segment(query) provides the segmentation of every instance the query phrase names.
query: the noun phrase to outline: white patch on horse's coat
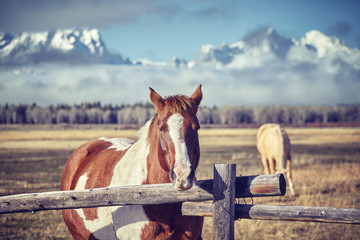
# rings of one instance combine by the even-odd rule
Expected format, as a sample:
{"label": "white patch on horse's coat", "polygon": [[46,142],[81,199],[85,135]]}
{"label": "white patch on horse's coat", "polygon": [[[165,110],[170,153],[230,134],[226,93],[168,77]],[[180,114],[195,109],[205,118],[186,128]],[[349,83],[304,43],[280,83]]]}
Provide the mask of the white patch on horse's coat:
{"label": "white patch on horse's coat", "polygon": [[[106,231],[106,233],[105,237],[102,233],[99,237],[99,234],[95,234],[101,229],[106,228],[106,226],[111,225],[112,221],[111,220],[111,213],[112,212],[107,209],[103,208],[97,208],[97,212],[98,216],[102,216],[100,219],[100,217],[96,219],[92,220],[87,220],[84,213],[83,209],[75,209],[75,210],[80,217],[81,217],[86,228],[87,229],[94,234],[94,236],[98,238],[99,239],[117,239],[113,237],[115,237],[115,233],[113,230],[112,232]],[[74,190],[84,190],[88,179],[87,173],[86,173],[80,177]]]}
{"label": "white patch on horse's coat", "polygon": [[[147,140],[147,135],[151,119],[140,131],[140,138],[126,153],[123,157],[116,165],[113,170],[113,175],[111,181],[110,186],[129,185],[140,185],[147,179],[147,158],[149,151],[149,144]],[[118,238],[125,239],[140,239],[143,227],[147,224],[149,220],[140,204],[135,206],[131,206],[117,207],[113,214],[114,223],[113,223]],[[120,217],[122,216],[127,216],[124,218]]]}
{"label": "white patch on horse's coat", "polygon": [[[135,205],[133,206],[123,206],[105,207],[97,208],[97,214],[98,218],[93,220],[86,220],[83,209],[75,209],[84,222],[85,227],[98,239],[140,239],[143,228],[149,221],[141,205]],[[122,146],[129,149],[122,158],[115,166],[113,170],[111,181],[109,186],[130,185],[140,185],[147,179],[147,158],[149,151],[149,144],[147,140],[147,136],[151,120],[149,120],[145,126],[139,131],[139,140],[133,144],[131,148],[129,148],[132,143],[128,141],[129,146],[127,147],[127,143],[113,138],[112,139],[102,138],[103,140],[112,142],[114,147],[118,150]],[[86,173],[80,177],[76,189],[85,189],[86,182],[88,178]]]}
{"label": "white patch on horse's coat", "polygon": [[84,174],[79,178],[76,186],[74,190],[84,190],[86,185],[86,183],[88,179],[87,173]]}
{"label": "white patch on horse's coat", "polygon": [[117,152],[118,151],[122,151],[127,149],[136,142],[132,139],[128,138],[111,138],[103,137],[98,139],[112,143],[112,145],[107,149],[115,148]]}
{"label": "white patch on horse's coat", "polygon": [[175,166],[178,165],[185,165],[190,167],[191,165],[190,159],[188,153],[185,141],[183,140],[181,136],[184,130],[183,129],[183,123],[184,119],[182,115],[177,113],[169,117],[167,122],[169,130],[169,134],[174,144],[175,150]]}
{"label": "white patch on horse's coat", "polygon": [[149,120],[144,127],[140,131],[139,140],[133,144],[118,163],[114,167],[111,181],[110,186],[127,185],[140,185],[146,180],[147,176],[147,158],[149,151],[149,144],[147,140],[148,136],[147,136],[150,124]]}

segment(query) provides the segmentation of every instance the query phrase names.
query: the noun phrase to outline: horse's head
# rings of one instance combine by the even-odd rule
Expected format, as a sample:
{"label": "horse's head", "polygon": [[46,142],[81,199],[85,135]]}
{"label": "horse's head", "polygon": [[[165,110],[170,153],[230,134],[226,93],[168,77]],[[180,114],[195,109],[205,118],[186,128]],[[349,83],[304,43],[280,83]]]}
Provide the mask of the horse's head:
{"label": "horse's head", "polygon": [[150,98],[158,114],[154,118],[153,122],[156,139],[158,147],[157,153],[161,168],[167,172],[171,181],[177,190],[186,190],[191,188],[195,179],[195,170],[199,162],[200,154],[200,150],[198,136],[198,130],[200,127],[196,114],[202,97],[201,84],[189,98],[181,95],[173,96],[164,99],[150,87]]}

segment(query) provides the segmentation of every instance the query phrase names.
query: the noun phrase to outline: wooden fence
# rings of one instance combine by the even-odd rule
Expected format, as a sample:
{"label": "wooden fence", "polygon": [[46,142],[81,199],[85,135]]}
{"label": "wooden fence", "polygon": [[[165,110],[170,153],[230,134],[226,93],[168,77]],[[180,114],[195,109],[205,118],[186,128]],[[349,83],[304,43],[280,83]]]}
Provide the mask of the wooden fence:
{"label": "wooden fence", "polygon": [[235,204],[235,198],[259,197],[268,196],[284,196],[286,191],[286,184],[283,174],[278,174],[236,177],[236,164],[215,164],[214,169],[214,179],[197,181],[192,189],[185,191],[176,191],[171,184],[162,184],[131,186],[122,186],[82,190],[21,194],[0,197],[0,214],[23,212],[31,212],[51,210],[129,205],[143,205],[182,202],[182,213],[186,216],[213,216],[213,239],[234,239],[234,220],[244,218],[250,219],[308,221],[360,224],[360,209],[317,207],[273,206]]}
{"label": "wooden fence", "polygon": [[[257,205],[235,204],[236,189],[235,182],[236,164],[216,164],[214,168],[214,197],[212,203],[182,203],[182,214],[185,216],[213,216],[213,239],[234,239],[234,220],[242,218],[260,220],[272,220],[295,221],[319,222],[336,223],[360,224],[360,209],[348,208],[315,207],[295,206],[277,206]],[[279,183],[285,185],[285,181]]]}

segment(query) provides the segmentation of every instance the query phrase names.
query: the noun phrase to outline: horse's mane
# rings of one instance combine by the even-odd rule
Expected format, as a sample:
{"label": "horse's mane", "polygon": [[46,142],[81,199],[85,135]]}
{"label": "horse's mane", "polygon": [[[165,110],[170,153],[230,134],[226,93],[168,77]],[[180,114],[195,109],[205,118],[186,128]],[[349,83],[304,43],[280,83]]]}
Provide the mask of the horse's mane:
{"label": "horse's mane", "polygon": [[167,105],[169,110],[172,114],[177,113],[181,113],[179,112],[191,110],[191,107],[194,106],[195,102],[195,100],[191,98],[189,98],[183,95],[176,95],[174,96],[170,96],[165,99],[166,105]]}
{"label": "horse's mane", "polygon": [[154,118],[155,117],[153,117],[149,119],[145,124],[138,132],[138,138],[139,140],[142,139],[146,140],[148,138],[149,130],[151,124]]}

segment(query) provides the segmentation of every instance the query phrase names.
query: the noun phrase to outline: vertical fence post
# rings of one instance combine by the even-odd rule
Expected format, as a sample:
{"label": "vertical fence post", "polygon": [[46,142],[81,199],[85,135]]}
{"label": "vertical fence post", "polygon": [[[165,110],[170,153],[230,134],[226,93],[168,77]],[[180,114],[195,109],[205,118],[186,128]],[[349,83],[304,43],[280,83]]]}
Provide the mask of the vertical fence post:
{"label": "vertical fence post", "polygon": [[214,169],[214,179],[213,186],[214,193],[213,206],[213,239],[216,240],[234,239],[234,224],[235,202],[235,195],[236,173],[236,164],[215,164]]}

